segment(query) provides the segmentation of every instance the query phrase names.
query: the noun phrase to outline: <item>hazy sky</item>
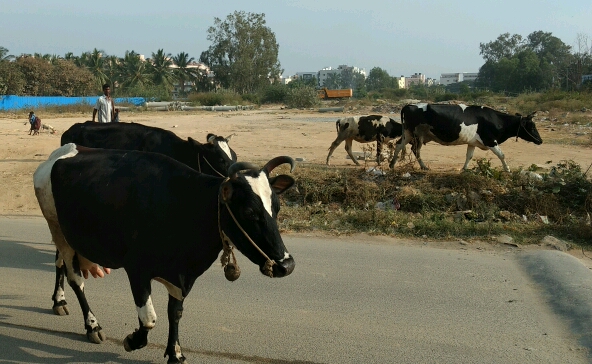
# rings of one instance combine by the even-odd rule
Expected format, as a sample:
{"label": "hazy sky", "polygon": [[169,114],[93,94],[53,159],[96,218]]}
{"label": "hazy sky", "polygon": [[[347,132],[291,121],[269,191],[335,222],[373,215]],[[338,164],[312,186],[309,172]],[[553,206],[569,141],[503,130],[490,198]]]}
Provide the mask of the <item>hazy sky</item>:
{"label": "hazy sky", "polygon": [[212,44],[207,40],[207,28],[213,25],[215,16],[222,19],[236,10],[255,13],[264,13],[267,25],[275,34],[280,47],[279,59],[286,76],[302,71],[314,71],[343,64],[363,68],[368,72],[374,67],[380,67],[393,76],[410,75],[416,72],[439,79],[441,72],[477,72],[483,61],[479,53],[479,44],[494,40],[502,33],[520,34],[524,37],[537,30],[550,32],[569,45],[574,45],[579,33],[592,38],[592,0],[506,0],[484,1],[455,0],[441,1],[311,0],[203,1],[175,0],[155,2],[132,0],[86,2],[78,0],[0,0],[0,44],[16,55],[35,52],[62,55],[70,51],[77,55],[96,48],[121,57],[129,49],[148,57],[160,48],[173,55],[184,51],[196,59]]}

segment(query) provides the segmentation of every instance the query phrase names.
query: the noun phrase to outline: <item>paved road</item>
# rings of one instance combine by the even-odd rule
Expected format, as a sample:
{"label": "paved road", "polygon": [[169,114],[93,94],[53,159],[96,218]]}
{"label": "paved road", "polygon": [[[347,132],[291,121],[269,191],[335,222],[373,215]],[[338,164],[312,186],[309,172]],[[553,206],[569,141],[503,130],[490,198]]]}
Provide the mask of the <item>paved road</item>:
{"label": "paved road", "polygon": [[[197,281],[186,303],[181,328],[181,343],[190,363],[587,363],[591,362],[592,336],[592,273],[577,259],[560,252],[463,247],[452,249],[433,248],[433,244],[403,243],[383,238],[340,238],[288,237],[284,240],[298,263],[290,277],[274,280],[262,276],[244,256],[237,255],[243,274],[235,283],[226,282],[218,265],[213,267]],[[159,321],[151,333],[149,347],[126,354],[120,341],[137,326],[134,304],[123,271],[119,269],[106,279],[87,281],[86,290],[91,305],[109,339],[102,346],[88,343],[84,335],[81,313],[71,289],[67,289],[70,317],[57,317],[52,314],[50,297],[53,286],[53,251],[45,221],[39,218],[0,218],[0,362],[23,363],[164,363],[163,354],[166,341],[166,290],[155,282],[153,298]]]}

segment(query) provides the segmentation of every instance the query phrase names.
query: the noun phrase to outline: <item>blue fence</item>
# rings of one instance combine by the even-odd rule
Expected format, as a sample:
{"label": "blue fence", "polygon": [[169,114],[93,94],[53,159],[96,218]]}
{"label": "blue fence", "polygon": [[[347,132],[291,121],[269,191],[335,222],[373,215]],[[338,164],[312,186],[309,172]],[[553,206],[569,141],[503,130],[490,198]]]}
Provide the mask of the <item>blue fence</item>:
{"label": "blue fence", "polygon": [[[86,97],[74,97],[52,96],[22,96],[8,95],[6,96],[0,96],[0,110],[34,109],[39,107],[52,106],[60,106],[82,104],[86,104],[93,107],[97,102],[98,96]],[[121,103],[132,104],[136,106],[141,106],[145,105],[146,101],[143,97],[131,97],[129,98],[115,98],[114,101],[116,105]]]}

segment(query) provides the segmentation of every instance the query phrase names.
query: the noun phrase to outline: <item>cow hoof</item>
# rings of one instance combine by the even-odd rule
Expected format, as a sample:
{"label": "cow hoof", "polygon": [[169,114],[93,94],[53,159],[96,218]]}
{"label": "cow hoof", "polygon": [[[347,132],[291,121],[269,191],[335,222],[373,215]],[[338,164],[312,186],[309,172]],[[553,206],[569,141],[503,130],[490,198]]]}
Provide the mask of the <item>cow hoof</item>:
{"label": "cow hoof", "polygon": [[66,301],[62,301],[53,305],[53,312],[55,315],[62,316],[69,315],[69,310],[68,310]]}
{"label": "cow hoof", "polygon": [[99,327],[97,331],[93,330],[92,332],[87,332],[87,337],[89,341],[93,343],[100,344],[104,341],[106,340],[106,335],[104,334],[100,328]]}
{"label": "cow hoof", "polygon": [[130,341],[132,340],[133,336],[133,334],[129,334],[124,340],[123,343],[124,349],[128,352],[130,352],[134,350],[135,349],[132,349],[130,345]]}
{"label": "cow hoof", "polygon": [[187,364],[186,358],[183,356],[179,357],[181,358],[174,357],[170,357],[167,362],[167,364],[183,363]]}

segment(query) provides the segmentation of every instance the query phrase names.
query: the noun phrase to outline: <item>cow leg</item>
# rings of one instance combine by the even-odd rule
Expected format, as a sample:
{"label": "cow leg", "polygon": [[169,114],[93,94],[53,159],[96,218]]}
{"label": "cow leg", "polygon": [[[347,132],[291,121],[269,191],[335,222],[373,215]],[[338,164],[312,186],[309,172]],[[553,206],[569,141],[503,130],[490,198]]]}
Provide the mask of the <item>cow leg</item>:
{"label": "cow leg", "polygon": [[83,315],[88,341],[95,343],[101,343],[106,340],[106,336],[103,334],[102,329],[90,308],[84,293],[84,279],[81,274],[79,261],[76,252],[69,246],[64,237],[58,222],[48,218],[48,225],[54,242],[59,251],[59,255],[61,256],[66,267],[66,275],[68,283],[75,293],[79,302]]}
{"label": "cow leg", "polygon": [[151,292],[150,279],[143,278],[137,273],[142,269],[139,267],[125,267],[127,272],[138,315],[139,327],[136,331],[128,335],[124,340],[123,344],[126,351],[131,351],[143,348],[148,344],[148,333],[155,325],[157,317],[153,307],[152,301],[150,296]]}
{"label": "cow leg", "polygon": [[55,262],[56,268],[56,278],[55,283],[54,292],[52,296],[53,303],[53,310],[54,314],[62,316],[65,315],[70,315],[67,307],[67,303],[65,299],[64,280],[66,272],[66,267],[62,258],[58,250],[56,250],[56,258]]}
{"label": "cow leg", "polygon": [[377,150],[376,161],[379,166],[381,164],[381,160],[382,146],[384,142],[384,136],[383,138],[380,134],[377,138]]}
{"label": "cow leg", "polygon": [[335,149],[340,145],[343,140],[342,140],[339,138],[337,138],[331,145],[329,149],[329,152],[326,160],[326,164],[329,165],[329,161]]}
{"label": "cow leg", "polygon": [[463,170],[468,170],[469,163],[471,160],[474,154],[475,146],[471,145],[468,145],[467,147],[466,158],[465,163],[463,167]]}
{"label": "cow leg", "polygon": [[491,147],[489,147],[489,151],[490,149],[500,160],[504,169],[504,171],[509,172],[510,172],[509,166],[507,165],[505,161],[505,157],[499,146],[495,145],[497,146]]}
{"label": "cow leg", "polygon": [[414,144],[415,148],[414,152],[416,156],[417,160],[420,165],[421,170],[427,170],[429,169],[424,163],[421,158],[420,152],[423,144],[423,140],[420,138],[416,138],[412,141]]}
{"label": "cow leg", "polygon": [[353,154],[352,147],[353,139],[347,139],[345,142],[346,145],[345,146],[346,151],[352,160],[356,165],[360,165],[360,164],[357,159]]}
{"label": "cow leg", "polygon": [[406,145],[413,140],[413,138],[410,131],[406,130],[405,129],[400,140],[396,145],[393,157],[390,162],[389,164],[389,168],[393,168],[397,161],[399,154]]}
{"label": "cow leg", "polygon": [[169,296],[167,312],[168,314],[169,330],[167,347],[165,353],[165,357],[168,356],[168,364],[175,363],[182,363],[186,360],[182,353],[179,338],[179,333],[178,328],[180,320],[182,316],[183,308],[183,301],[177,299],[170,295]]}

